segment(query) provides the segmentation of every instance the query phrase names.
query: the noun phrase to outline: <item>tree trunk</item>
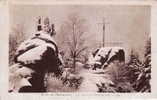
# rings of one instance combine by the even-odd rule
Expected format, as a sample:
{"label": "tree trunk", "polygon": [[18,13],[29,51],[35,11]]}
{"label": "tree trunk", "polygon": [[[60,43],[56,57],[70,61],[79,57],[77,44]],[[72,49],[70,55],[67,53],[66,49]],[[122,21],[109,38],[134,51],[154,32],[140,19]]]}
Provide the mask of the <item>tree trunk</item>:
{"label": "tree trunk", "polygon": [[74,57],[73,60],[73,66],[75,72],[76,63],[75,65],[76,61],[76,57]]}

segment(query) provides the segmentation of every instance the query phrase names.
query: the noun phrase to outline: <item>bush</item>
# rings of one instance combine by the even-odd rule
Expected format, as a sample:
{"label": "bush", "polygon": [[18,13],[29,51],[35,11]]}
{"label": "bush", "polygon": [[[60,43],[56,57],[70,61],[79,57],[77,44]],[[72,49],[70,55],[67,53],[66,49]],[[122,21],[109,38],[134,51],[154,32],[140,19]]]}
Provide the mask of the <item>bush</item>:
{"label": "bush", "polygon": [[77,90],[75,88],[64,85],[63,86],[62,80],[58,79],[57,77],[53,77],[52,75],[52,77],[48,76],[47,82],[46,87],[47,85],[47,92],[73,92]]}

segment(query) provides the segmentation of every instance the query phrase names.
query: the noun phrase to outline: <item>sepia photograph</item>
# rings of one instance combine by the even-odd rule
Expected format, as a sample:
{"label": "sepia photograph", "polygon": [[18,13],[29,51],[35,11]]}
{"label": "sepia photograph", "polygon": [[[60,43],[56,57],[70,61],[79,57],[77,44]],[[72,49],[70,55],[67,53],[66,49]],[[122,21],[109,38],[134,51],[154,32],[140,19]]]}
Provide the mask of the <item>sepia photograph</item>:
{"label": "sepia photograph", "polygon": [[8,93],[43,93],[47,92],[54,93],[80,93],[84,92],[87,93],[91,92],[96,93],[151,93],[151,6],[147,5],[96,5],[77,5],[73,4],[59,5],[30,5],[32,4],[24,5],[12,4],[9,8],[9,62]]}

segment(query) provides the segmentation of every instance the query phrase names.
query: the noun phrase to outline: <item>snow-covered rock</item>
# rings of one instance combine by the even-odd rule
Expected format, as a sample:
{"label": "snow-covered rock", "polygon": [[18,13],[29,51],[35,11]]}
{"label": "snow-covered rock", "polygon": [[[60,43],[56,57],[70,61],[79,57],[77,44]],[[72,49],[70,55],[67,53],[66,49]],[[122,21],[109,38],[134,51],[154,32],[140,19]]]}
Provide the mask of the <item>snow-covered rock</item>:
{"label": "snow-covered rock", "polygon": [[32,73],[33,73],[35,72],[31,69],[26,67],[19,64],[15,64],[11,66],[10,65],[9,72],[10,72],[9,75],[9,92],[18,92],[19,91],[21,87],[28,86],[32,86],[30,82],[28,80],[32,77]]}
{"label": "snow-covered rock", "polygon": [[26,40],[22,43],[21,44],[16,51],[16,55],[21,54],[19,53],[24,52],[30,49],[40,46],[45,45],[49,46],[54,49],[55,52],[56,49],[53,44],[49,43],[46,42],[48,41],[53,42],[55,45],[56,43],[53,38],[53,37],[50,36],[50,35],[42,33],[43,32],[39,32],[35,34],[27,40]]}
{"label": "snow-covered rock", "polygon": [[[31,89],[31,86],[36,88],[37,90],[34,91],[40,91],[41,88],[43,88],[43,84],[42,80],[44,77],[43,73],[47,71],[49,72],[53,72],[55,75],[59,75],[61,71],[59,66],[61,63],[61,62],[58,56],[58,49],[56,43],[50,35],[42,31],[36,33],[30,38],[22,43],[21,44],[18,48],[16,52],[15,59],[15,65],[11,66],[10,69],[9,83],[10,85],[10,91],[14,91],[18,92],[20,88],[26,86],[30,86],[29,89]],[[31,84],[29,83],[28,79],[32,79]],[[41,82],[42,83],[37,84],[35,84],[39,82]],[[32,75],[33,73],[33,77]]]}
{"label": "snow-covered rock", "polygon": [[94,64],[97,64],[101,66],[105,64],[107,64],[115,60],[119,60],[121,62],[125,62],[125,49],[121,47],[105,47],[97,49],[97,51],[95,55],[90,55],[89,58],[88,63],[89,65],[93,65],[94,67]]}
{"label": "snow-covered rock", "polygon": [[15,62],[17,63],[21,63],[25,65],[30,65],[32,64],[33,66],[37,64],[35,63],[41,64],[46,62],[42,62],[45,61],[47,58],[47,61],[53,62],[57,63],[57,60],[55,61],[52,60],[57,59],[58,59],[60,58],[56,55],[58,55],[58,51],[56,46],[56,42],[54,40],[50,35],[45,33],[41,31],[42,32],[37,32],[37,33],[33,35],[36,35],[27,40],[22,43],[19,47],[16,52],[15,58]]}

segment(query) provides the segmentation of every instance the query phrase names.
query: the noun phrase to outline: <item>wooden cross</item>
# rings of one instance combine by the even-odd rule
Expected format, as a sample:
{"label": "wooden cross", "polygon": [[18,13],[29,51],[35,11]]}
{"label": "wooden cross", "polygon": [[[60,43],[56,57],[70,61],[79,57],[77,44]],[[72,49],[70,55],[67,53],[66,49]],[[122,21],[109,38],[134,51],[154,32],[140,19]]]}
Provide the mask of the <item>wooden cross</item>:
{"label": "wooden cross", "polygon": [[103,23],[97,23],[100,24],[103,26],[102,39],[102,47],[105,47],[105,45],[117,45],[115,46],[120,45],[122,45],[122,42],[106,42],[105,39],[105,34],[106,36],[105,32],[106,28],[106,24],[110,24],[107,22],[106,21],[104,16],[102,22]]}

